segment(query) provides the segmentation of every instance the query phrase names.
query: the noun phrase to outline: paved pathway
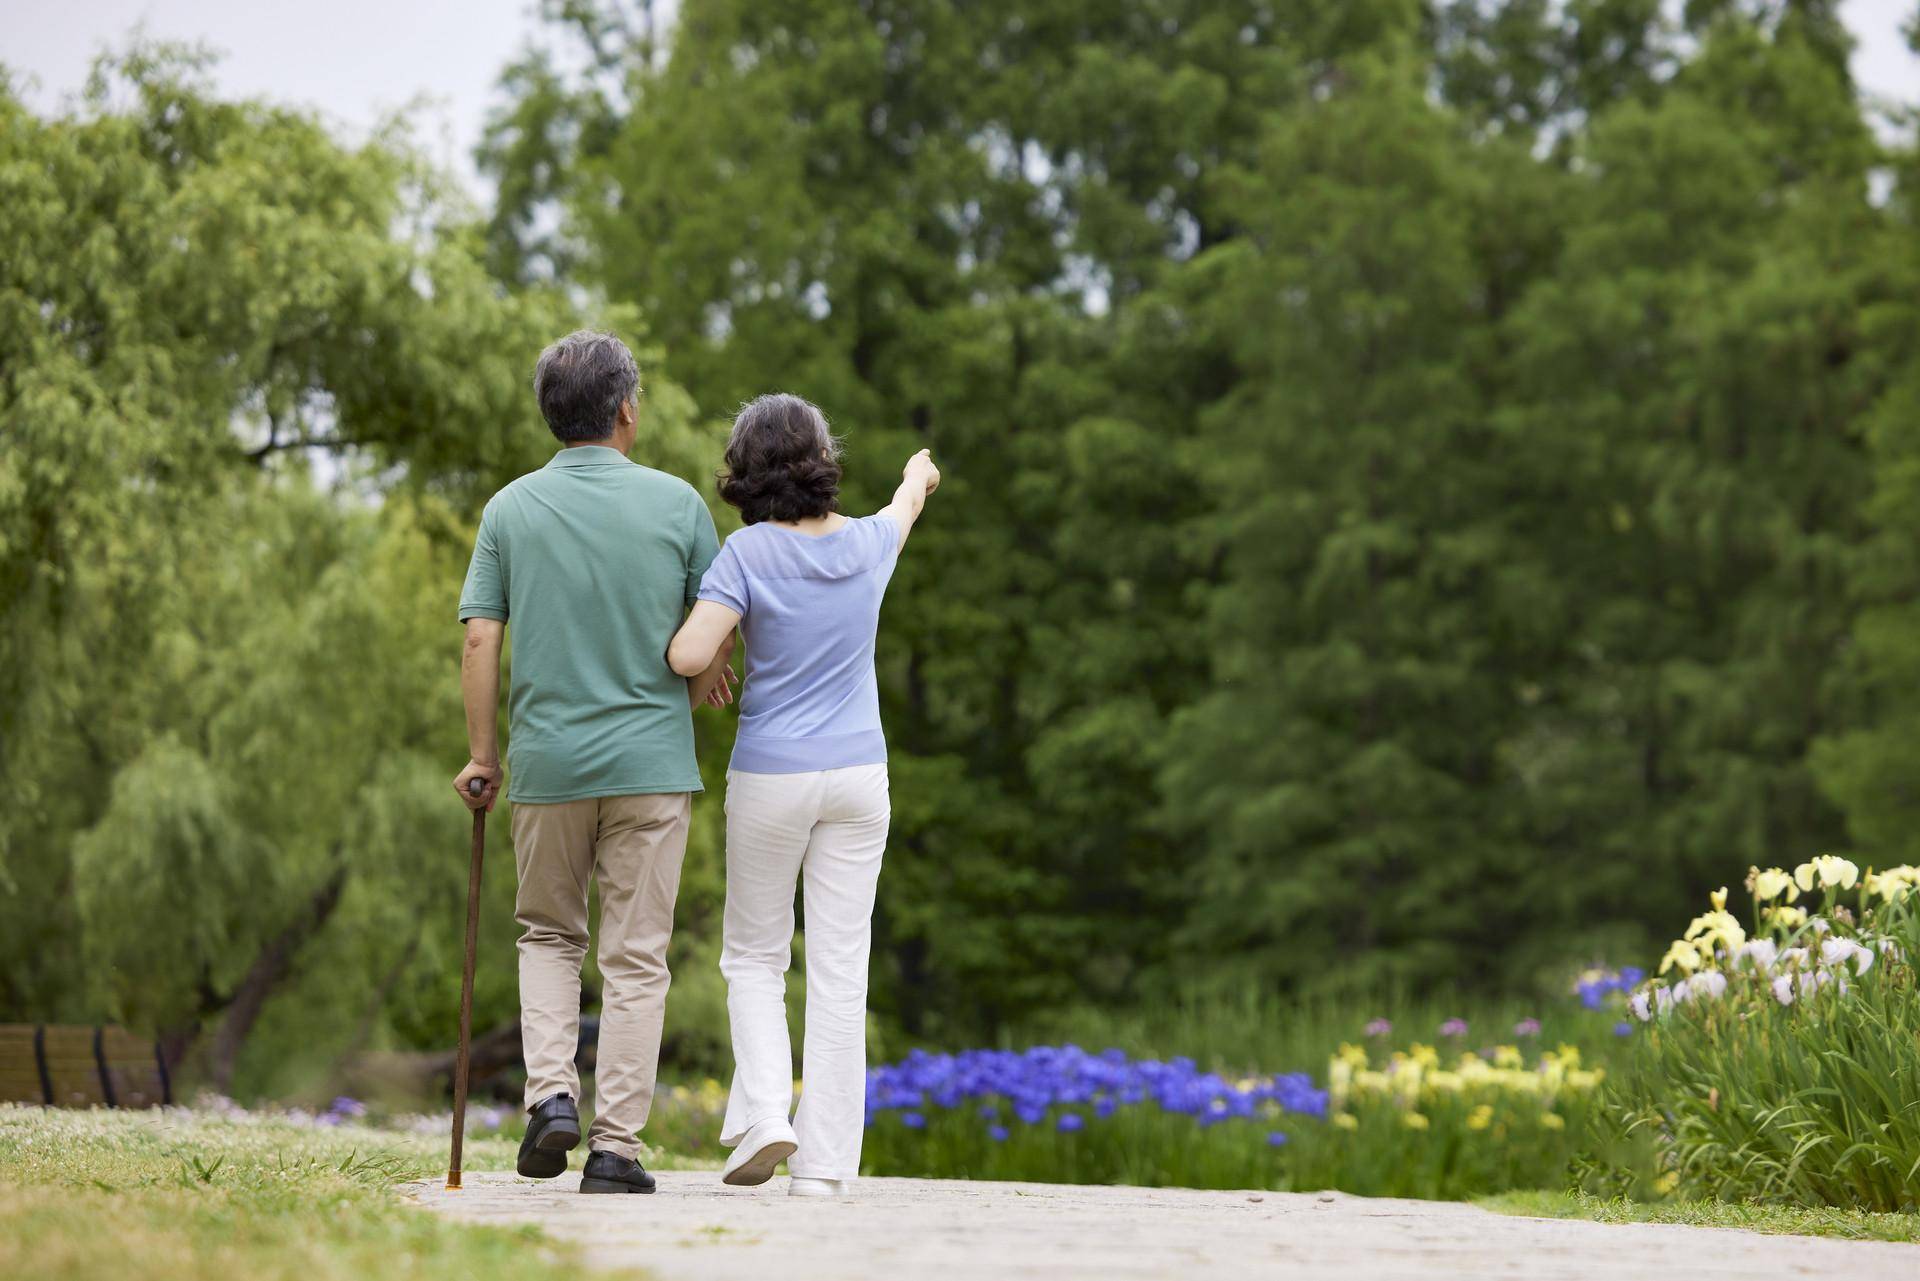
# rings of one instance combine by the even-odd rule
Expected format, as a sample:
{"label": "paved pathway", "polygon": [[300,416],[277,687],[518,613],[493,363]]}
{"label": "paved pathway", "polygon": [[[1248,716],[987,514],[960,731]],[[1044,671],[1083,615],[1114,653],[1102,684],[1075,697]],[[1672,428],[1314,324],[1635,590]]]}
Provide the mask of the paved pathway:
{"label": "paved pathway", "polygon": [[857,1197],[836,1201],[789,1198],[781,1177],[758,1189],[726,1189],[712,1172],[669,1172],[654,1196],[579,1196],[576,1174],[540,1184],[507,1174],[468,1174],[466,1190],[449,1194],[437,1182],[411,1185],[408,1192],[433,1211],[475,1221],[536,1224],[557,1238],[576,1241],[596,1268],[645,1270],[656,1281],[1108,1281],[1254,1281],[1456,1281],[1704,1281],[1815,1277],[1828,1281],[1920,1281],[1920,1245],[1847,1242],[1662,1225],[1614,1225],[1508,1217],[1462,1205],[1345,1196],[895,1179],[862,1179]]}

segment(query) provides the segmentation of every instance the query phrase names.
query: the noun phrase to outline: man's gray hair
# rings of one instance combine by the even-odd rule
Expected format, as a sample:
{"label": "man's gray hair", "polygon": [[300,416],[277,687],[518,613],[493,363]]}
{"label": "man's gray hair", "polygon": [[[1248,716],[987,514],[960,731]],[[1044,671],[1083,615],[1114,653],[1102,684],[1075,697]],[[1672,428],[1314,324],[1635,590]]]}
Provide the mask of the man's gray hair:
{"label": "man's gray hair", "polygon": [[636,361],[625,343],[610,333],[581,329],[553,343],[543,351],[536,364],[533,386],[542,415],[555,437],[566,444],[603,440],[613,433],[621,403],[638,399],[639,379]]}

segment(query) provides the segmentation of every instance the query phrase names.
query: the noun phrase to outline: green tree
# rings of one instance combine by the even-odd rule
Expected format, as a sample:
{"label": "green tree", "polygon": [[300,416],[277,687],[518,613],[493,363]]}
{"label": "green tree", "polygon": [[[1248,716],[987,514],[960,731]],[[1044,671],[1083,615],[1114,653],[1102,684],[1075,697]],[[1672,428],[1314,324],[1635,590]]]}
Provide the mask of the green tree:
{"label": "green tree", "polygon": [[1476,148],[1459,118],[1427,97],[1425,62],[1404,45],[1347,61],[1338,89],[1272,115],[1255,159],[1224,176],[1240,235],[1197,258],[1189,270],[1193,313],[1233,356],[1233,389],[1204,412],[1202,440],[1224,562],[1207,611],[1212,679],[1176,717],[1163,775],[1165,807],[1195,851],[1196,900],[1182,931],[1183,951],[1224,980],[1274,979],[1320,984],[1473,972],[1495,961],[1512,942],[1490,928],[1529,857],[1515,822],[1514,781],[1500,748],[1526,714],[1523,696],[1555,590],[1538,549],[1517,535],[1509,484],[1526,463],[1490,413],[1499,260],[1525,244],[1484,234],[1524,199],[1529,181],[1498,141]]}
{"label": "green tree", "polygon": [[[1665,79],[1631,78],[1631,92],[1576,93],[1604,108],[1582,121],[1490,102],[1484,83],[1466,80],[1459,129],[1418,94],[1419,58],[1395,77],[1354,75],[1319,108],[1276,115],[1269,152],[1246,179],[1248,236],[1196,262],[1197,288],[1239,342],[1241,369],[1216,425],[1228,558],[1215,613],[1217,692],[1182,713],[1166,801],[1204,852],[1205,893],[1187,924],[1196,955],[1222,950],[1267,974],[1320,976],[1343,947],[1359,951],[1347,971],[1416,975],[1530,968],[1579,948],[1625,950],[1749,862],[1793,860],[1840,837],[1840,814],[1816,789],[1809,750],[1859,714],[1849,582],[1869,474],[1859,419],[1888,376],[1859,324],[1901,296],[1876,250],[1887,230],[1868,193],[1879,153],[1818,15],[1724,11],[1696,19],[1700,50]],[[1578,84],[1597,73],[1556,54],[1554,75]]]}
{"label": "green tree", "polygon": [[643,310],[701,409],[714,415],[775,384],[817,399],[853,437],[852,503],[875,503],[912,447],[933,445],[949,477],[925,542],[902,564],[882,638],[882,683],[894,732],[897,848],[881,910],[878,984],[888,1009],[915,1031],[976,1032],[1036,1003],[1136,994],[1141,975],[1164,961],[1187,896],[1182,845],[1153,820],[1155,771],[1169,713],[1202,685],[1207,655],[1190,638],[1198,604],[1191,589],[1218,558],[1187,526],[1207,503],[1186,444],[1231,367],[1216,345],[1197,341],[1177,299],[1156,292],[1173,268],[1236,231],[1213,187],[1218,165],[1247,149],[1270,102],[1304,98],[1338,54],[1417,23],[1413,5],[1141,4],[1111,0],[1096,4],[707,4],[684,14],[666,54],[613,3],[552,6],[588,62],[577,77],[536,55],[508,73],[515,99],[497,121],[486,154],[506,198],[494,219],[494,259],[531,277],[570,268]]}
{"label": "green tree", "polygon": [[1886,172],[1892,181],[1883,205],[1885,225],[1869,244],[1877,281],[1844,330],[1849,362],[1862,372],[1854,384],[1873,487],[1862,512],[1870,531],[1849,567],[1849,581],[1861,612],[1842,658],[1858,704],[1842,730],[1825,734],[1817,744],[1812,763],[1823,790],[1843,810],[1853,846],[1862,862],[1881,867],[1920,861],[1920,787],[1916,787],[1914,762],[1920,750],[1920,387],[1920,187],[1920,151],[1908,146],[1891,157]]}
{"label": "green tree", "polygon": [[[305,1053],[397,1028],[437,1045],[448,1039],[464,870],[464,812],[443,792],[462,751],[453,607],[478,499],[552,450],[524,384],[533,353],[574,322],[572,305],[551,289],[506,290],[486,272],[472,210],[397,137],[347,148],[306,115],[213,97],[193,56],[141,46],[102,67],[75,113],[43,118],[0,89],[0,438],[0,761],[11,799],[0,819],[0,1007],[14,1018],[124,1018],[202,1046],[217,1085],[240,1078],[250,1032],[292,983],[302,988]],[[663,465],[691,472],[703,451],[684,395],[649,372],[644,440]],[[510,877],[495,876],[482,1018],[511,1009]],[[403,1000],[410,985],[439,992],[442,1012],[430,1018]]]}
{"label": "green tree", "polygon": [[1748,864],[1799,859],[1841,837],[1840,815],[1817,791],[1807,758],[1816,739],[1847,727],[1859,704],[1847,662],[1854,611],[1847,578],[1871,478],[1859,414],[1885,376],[1863,343],[1859,318],[1891,295],[1876,252],[1885,224],[1869,197],[1869,174],[1880,158],[1842,66],[1791,22],[1771,27],[1725,13],[1700,30],[1703,46],[1653,104],[1627,103],[1596,120],[1580,142],[1559,263],[1511,316],[1512,390],[1503,407],[1514,432],[1538,440],[1555,460],[1531,536],[1550,550],[1557,580],[1567,584],[1565,644],[1514,758],[1528,779],[1533,837],[1581,876],[1536,876],[1529,901],[1548,916],[1574,921],[1601,911],[1632,919],[1669,919]]}
{"label": "green tree", "polygon": [[[1829,4],[1691,4],[1673,29],[1651,0],[1500,4],[1017,3],[715,3],[689,8],[667,41],[643,4],[553,3],[585,63],[522,60],[484,152],[501,197],[484,228],[397,139],[349,150],[300,115],[214,100],[179,59],[136,52],[76,115],[42,120],[0,95],[0,307],[0,769],[19,799],[0,819],[0,1006],[41,1017],[115,1012],[206,1037],[216,1078],[267,1089],[301,1082],[247,1047],[445,1043],[463,819],[439,798],[458,745],[449,615],[473,502],[550,450],[522,387],[527,357],[591,297],[626,331],[648,318],[646,461],[702,479],[731,406],[775,385],[818,399],[853,440],[848,503],[877,504],[910,449],[933,445],[950,479],[897,578],[881,650],[900,811],[875,950],[880,1008],[913,1035],[973,1037],[1048,1005],[1155,1000],[1188,985],[1481,978],[1596,951],[1623,959],[1705,887],[1851,835],[1876,858],[1911,857],[1912,628],[1913,151],[1876,145],[1845,69],[1846,40]],[[717,1061],[718,829],[707,806],[689,853],[672,1053]],[[481,972],[482,1022],[513,1008],[503,950]],[[488,929],[504,940],[510,886],[493,878]],[[710,778],[728,750],[725,723],[700,737]]]}

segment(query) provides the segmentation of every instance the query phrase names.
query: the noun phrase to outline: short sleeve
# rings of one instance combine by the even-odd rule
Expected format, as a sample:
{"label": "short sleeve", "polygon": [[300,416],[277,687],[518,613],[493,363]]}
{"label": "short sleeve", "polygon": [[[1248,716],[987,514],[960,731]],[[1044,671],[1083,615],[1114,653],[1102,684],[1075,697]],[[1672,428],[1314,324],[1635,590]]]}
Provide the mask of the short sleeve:
{"label": "short sleeve", "polygon": [[685,589],[685,603],[690,607],[701,594],[703,580],[720,549],[712,516],[705,503],[689,490],[693,507],[691,536],[689,545],[688,568]]}
{"label": "short sleeve", "polygon": [[894,516],[884,510],[864,519],[871,527],[871,538],[875,547],[875,562],[880,563],[893,558],[898,554],[901,544],[901,526]]}
{"label": "short sleeve", "polygon": [[713,559],[697,591],[697,599],[710,601],[733,610],[744,617],[748,612],[750,592],[746,573],[734,542],[730,540]]}
{"label": "short sleeve", "polygon": [[476,538],[475,546],[461,594],[459,616],[462,622],[478,617],[506,621],[509,616],[506,577],[501,561],[493,516],[493,508],[491,502],[482,516]]}

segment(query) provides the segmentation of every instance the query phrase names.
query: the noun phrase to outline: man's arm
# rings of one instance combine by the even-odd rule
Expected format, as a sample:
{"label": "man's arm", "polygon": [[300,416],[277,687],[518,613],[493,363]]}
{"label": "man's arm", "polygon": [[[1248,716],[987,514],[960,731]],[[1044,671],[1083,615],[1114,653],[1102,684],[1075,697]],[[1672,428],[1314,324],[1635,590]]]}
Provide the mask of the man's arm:
{"label": "man's arm", "polygon": [[900,544],[902,547],[924,507],[926,499],[938,487],[941,478],[939,471],[930,459],[930,450],[922,449],[909,459],[903,470],[903,478],[892,499],[882,511],[894,519],[900,530]]}
{"label": "man's arm", "polygon": [[[454,782],[457,793],[469,809],[493,809],[504,774],[498,754],[497,729],[500,660],[505,630],[504,621],[482,617],[467,618],[461,669],[461,683],[471,758]],[[477,798],[468,795],[468,781],[476,777],[485,780],[482,795]]]}

